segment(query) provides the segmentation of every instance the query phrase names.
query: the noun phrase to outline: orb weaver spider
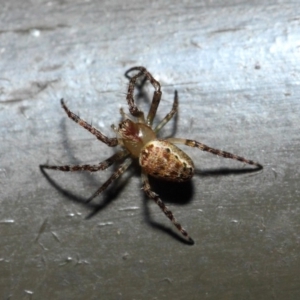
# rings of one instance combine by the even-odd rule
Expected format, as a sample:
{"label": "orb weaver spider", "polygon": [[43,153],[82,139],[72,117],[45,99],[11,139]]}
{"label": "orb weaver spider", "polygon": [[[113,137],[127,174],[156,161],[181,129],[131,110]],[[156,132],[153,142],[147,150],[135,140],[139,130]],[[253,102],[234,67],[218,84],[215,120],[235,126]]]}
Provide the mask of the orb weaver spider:
{"label": "orb weaver spider", "polygon": [[[174,144],[179,144],[200,149],[222,157],[236,160],[263,169],[262,165],[251,160],[221,150],[215,149],[194,140],[176,138],[158,139],[157,134],[172,118],[176,113],[178,109],[178,94],[175,90],[175,94],[172,109],[160,122],[157,126],[153,127],[153,121],[157,111],[162,95],[160,83],[143,67],[133,67],[126,72],[126,74],[132,71],[139,71],[130,80],[126,99],[129,107],[130,117],[121,108],[120,112],[123,119],[116,128],[113,124],[111,127],[116,134],[116,138],[110,138],[69,110],[69,109],[61,98],[61,104],[69,118],[93,134],[96,138],[110,147],[120,146],[123,148],[107,159],[95,165],[83,164],[85,165],[65,165],[61,166],[47,165],[41,165],[40,168],[50,169],[64,171],[87,171],[94,172],[107,169],[111,165],[116,162],[122,162],[118,168],[100,188],[89,198],[85,201],[89,202],[108,188],[111,183],[122,175],[131,164],[134,159],[138,159],[142,172],[142,187],[147,196],[155,202],[180,232],[189,243],[194,244],[193,240],[156,193],[152,191],[149,182],[148,175],[160,179],[176,182],[183,182],[191,179],[194,174],[194,164],[189,156]],[[135,103],[134,96],[134,91],[137,81],[141,77],[150,82],[155,89],[150,108],[147,117],[145,118],[144,112],[139,109]]]}

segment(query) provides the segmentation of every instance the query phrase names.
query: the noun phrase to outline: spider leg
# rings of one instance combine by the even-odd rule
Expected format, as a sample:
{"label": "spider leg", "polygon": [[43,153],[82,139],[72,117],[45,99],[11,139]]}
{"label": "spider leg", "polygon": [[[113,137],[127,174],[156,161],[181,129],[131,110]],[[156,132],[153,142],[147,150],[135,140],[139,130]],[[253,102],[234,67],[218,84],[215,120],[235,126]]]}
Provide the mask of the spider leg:
{"label": "spider leg", "polygon": [[181,144],[186,145],[190,147],[194,147],[199,149],[222,157],[240,161],[241,162],[258,167],[260,169],[264,168],[263,167],[260,163],[249,160],[245,158],[228,152],[213,148],[201,143],[194,140],[183,139],[179,138],[170,138],[166,140],[174,144]]}
{"label": "spider leg", "polygon": [[178,110],[178,93],[175,89],[174,101],[173,104],[172,109],[164,118],[156,127],[154,131],[155,131],[155,133],[159,132],[170,120],[177,112]]}
{"label": "spider leg", "polygon": [[46,165],[40,165],[40,168],[64,171],[72,171],[70,172],[77,171],[84,171],[95,172],[101,170],[105,170],[115,162],[120,160],[125,157],[128,153],[127,151],[120,151],[111,156],[111,157],[96,165],[91,165],[87,164],[83,165],[66,165],[62,166]]}
{"label": "spider leg", "polygon": [[87,203],[94,199],[96,197],[108,188],[108,187],[111,183],[122,175],[130,165],[132,163],[132,159],[131,158],[127,158],[118,168],[109,178],[91,197],[86,200]]}
{"label": "spider leg", "polygon": [[155,202],[180,232],[191,244],[195,244],[192,238],[190,237],[186,231],[181,225],[175,218],[173,214],[167,207],[157,194],[151,190],[147,174],[143,173],[142,172],[143,189],[147,196]]}
{"label": "spider leg", "polygon": [[117,138],[109,138],[101,133],[101,132],[91,125],[82,119],[77,115],[70,111],[64,102],[62,98],[61,100],[61,104],[63,108],[67,114],[69,118],[70,118],[84,128],[96,136],[96,138],[111,147],[114,147],[118,145],[118,141]]}
{"label": "spider leg", "polygon": [[139,110],[134,101],[134,95],[133,95],[136,82],[137,78],[144,76],[147,78],[155,89],[150,109],[147,118],[147,125],[151,126],[154,118],[156,114],[157,109],[160,102],[161,96],[161,90],[160,83],[154,79],[152,75],[143,67],[133,67],[126,72],[126,74],[130,72],[135,70],[140,71],[140,72],[132,77],[131,77],[128,88],[127,98],[126,98],[129,106],[129,110],[132,115],[139,118],[139,121],[145,123],[144,115],[142,111]]}

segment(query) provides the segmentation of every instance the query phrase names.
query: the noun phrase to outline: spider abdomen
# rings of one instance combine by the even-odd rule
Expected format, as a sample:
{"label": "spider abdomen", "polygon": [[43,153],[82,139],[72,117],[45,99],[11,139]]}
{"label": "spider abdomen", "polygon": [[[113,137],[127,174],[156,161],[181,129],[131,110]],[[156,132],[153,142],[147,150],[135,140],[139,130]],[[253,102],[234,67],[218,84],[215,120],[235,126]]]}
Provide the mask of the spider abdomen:
{"label": "spider abdomen", "polygon": [[142,149],[139,158],[139,162],[143,170],[148,174],[154,177],[170,181],[181,182],[189,180],[193,176],[194,172],[194,165],[190,157],[184,152],[180,149],[174,145],[166,141],[159,140],[155,140],[146,144]]}

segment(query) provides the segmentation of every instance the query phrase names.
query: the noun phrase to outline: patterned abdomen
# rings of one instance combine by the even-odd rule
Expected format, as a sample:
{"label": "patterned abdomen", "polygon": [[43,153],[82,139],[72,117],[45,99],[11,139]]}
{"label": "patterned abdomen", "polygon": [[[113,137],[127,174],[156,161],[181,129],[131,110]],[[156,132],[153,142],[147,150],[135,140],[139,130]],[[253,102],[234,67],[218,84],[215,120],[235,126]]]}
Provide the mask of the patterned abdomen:
{"label": "patterned abdomen", "polygon": [[146,144],[142,149],[139,159],[140,164],[143,170],[148,174],[154,177],[171,181],[180,182],[189,180],[193,176],[194,172],[194,165],[190,157],[177,147],[174,145],[166,141],[155,140]]}

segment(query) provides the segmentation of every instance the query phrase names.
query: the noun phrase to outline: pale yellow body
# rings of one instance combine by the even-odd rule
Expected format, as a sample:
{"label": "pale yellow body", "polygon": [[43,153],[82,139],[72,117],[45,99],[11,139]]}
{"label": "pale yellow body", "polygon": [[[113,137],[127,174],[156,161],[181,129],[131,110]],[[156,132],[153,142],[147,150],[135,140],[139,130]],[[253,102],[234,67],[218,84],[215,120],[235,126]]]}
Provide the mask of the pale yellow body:
{"label": "pale yellow body", "polygon": [[173,181],[180,182],[190,180],[194,173],[194,165],[190,157],[180,149],[174,145],[169,142],[160,140],[153,140],[145,145],[142,149],[139,157],[139,161],[140,165],[145,172],[150,175],[154,177],[164,179],[169,181]]}
{"label": "pale yellow body", "polygon": [[131,120],[127,119],[125,121],[121,122],[117,131],[119,138],[119,142],[135,157],[139,158],[139,163],[144,172],[154,177],[170,181],[180,182],[189,180],[194,175],[194,165],[190,157],[180,149],[171,143],[165,140],[161,140],[157,139],[155,132],[147,125],[143,123],[136,123]]}

